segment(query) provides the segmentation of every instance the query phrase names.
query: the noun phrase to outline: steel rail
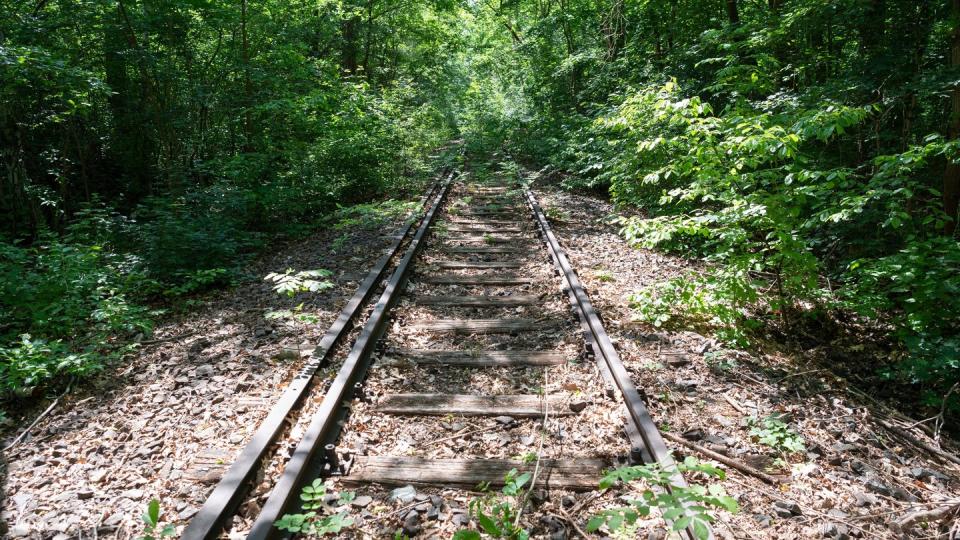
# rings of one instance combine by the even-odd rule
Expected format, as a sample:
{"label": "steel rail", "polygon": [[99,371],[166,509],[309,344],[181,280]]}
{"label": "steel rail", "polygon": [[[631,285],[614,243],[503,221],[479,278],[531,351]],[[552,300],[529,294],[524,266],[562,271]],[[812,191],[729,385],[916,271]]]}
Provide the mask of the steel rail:
{"label": "steel rail", "polygon": [[[390,263],[422,214],[424,205],[441,186],[441,182],[435,182],[421,199],[418,209],[413,214],[397,231],[394,240],[369,272],[354,294],[340,312],[338,317],[328,329],[315,349],[309,361],[298,373],[274,405],[267,417],[263,420],[250,440],[243,449],[199,510],[184,529],[181,538],[187,540],[209,540],[219,535],[226,519],[232,515],[248,490],[247,483],[254,476],[267,452],[283,430],[286,419],[307,393],[316,372],[326,361],[332,349],[349,331],[355,318],[362,312],[383,278]],[[452,172],[447,178],[446,183],[452,176]]]}
{"label": "steel rail", "polygon": [[370,364],[370,358],[386,328],[390,309],[395,305],[409,276],[413,260],[422,248],[424,239],[448,191],[451,181],[449,177],[439,189],[431,207],[424,217],[404,256],[393,272],[373,311],[365,324],[339,372],[327,391],[307,430],[287,463],[279,480],[275,485],[251,529],[247,540],[262,540],[282,536],[274,524],[282,516],[292,502],[298,499],[298,491],[319,448],[330,436],[337,427],[336,421],[345,400],[354,389],[355,385],[365,374]]}
{"label": "steel rail", "polygon": [[[558,240],[553,232],[541,207],[530,189],[524,188],[528,206],[532,212],[555,265],[567,284],[566,290],[585,329],[589,331],[586,340],[597,357],[600,370],[605,379],[610,377],[619,390],[628,414],[628,437],[631,427],[635,428],[643,442],[643,447],[631,451],[638,452],[643,459],[659,463],[665,470],[676,469],[676,465],[659,431],[606,331],[598,314]],[[688,488],[687,483],[678,472],[671,477],[671,487]],[[695,538],[692,528],[686,527],[685,532],[691,539]]]}

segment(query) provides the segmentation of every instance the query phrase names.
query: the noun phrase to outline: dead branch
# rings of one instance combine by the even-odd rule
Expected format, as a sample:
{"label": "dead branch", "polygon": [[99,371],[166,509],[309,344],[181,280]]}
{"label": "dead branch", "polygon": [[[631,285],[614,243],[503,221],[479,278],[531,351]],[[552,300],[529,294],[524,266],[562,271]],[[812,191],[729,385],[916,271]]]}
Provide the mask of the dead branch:
{"label": "dead branch", "polygon": [[696,444],[672,433],[664,432],[662,434],[664,438],[685,446],[698,452],[709,458],[717,461],[748,475],[753,476],[771,485],[779,485],[785,482],[736,460],[723,455]]}
{"label": "dead branch", "polygon": [[944,505],[937,508],[916,511],[909,513],[902,518],[894,522],[891,526],[898,532],[907,532],[917,524],[925,522],[936,522],[943,521],[952,517],[956,517],[960,511],[960,499],[956,499],[952,501],[944,501]]}

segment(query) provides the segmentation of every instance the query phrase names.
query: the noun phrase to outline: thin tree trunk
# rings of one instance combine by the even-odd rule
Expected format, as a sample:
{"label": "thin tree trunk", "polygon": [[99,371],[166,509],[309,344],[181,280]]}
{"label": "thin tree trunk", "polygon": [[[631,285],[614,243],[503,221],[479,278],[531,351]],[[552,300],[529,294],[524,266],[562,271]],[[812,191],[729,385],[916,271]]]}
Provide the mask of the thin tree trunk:
{"label": "thin tree trunk", "polygon": [[247,0],[241,0],[241,26],[242,58],[244,73],[244,102],[244,136],[245,140],[244,145],[244,152],[252,152],[252,138],[253,134],[251,109],[253,105],[253,89],[250,74],[250,65],[249,44],[247,30]]}
{"label": "thin tree trunk", "polygon": [[[953,236],[957,228],[958,210],[960,206],[960,166],[951,160],[947,163],[943,181],[943,208],[948,217],[944,229],[944,233],[949,236]],[[952,0],[952,17],[954,26],[951,35],[950,63],[952,68],[960,67],[960,0]],[[960,137],[960,87],[954,86],[951,95],[951,112],[948,130],[948,138],[953,139]]]}
{"label": "thin tree trunk", "polygon": [[729,22],[734,25],[739,24],[740,20],[738,7],[737,0],[726,0],[726,9]]}

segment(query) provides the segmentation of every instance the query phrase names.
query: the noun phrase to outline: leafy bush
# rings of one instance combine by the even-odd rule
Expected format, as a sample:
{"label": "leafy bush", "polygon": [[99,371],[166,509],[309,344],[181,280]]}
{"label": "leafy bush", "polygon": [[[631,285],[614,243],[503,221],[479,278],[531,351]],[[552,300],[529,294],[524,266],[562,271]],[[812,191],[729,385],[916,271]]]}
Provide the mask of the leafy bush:
{"label": "leafy bush", "polygon": [[147,281],[135,269],[135,260],[114,251],[108,240],[113,224],[106,211],[92,209],[81,214],[81,219],[70,226],[62,239],[46,232],[30,248],[8,243],[0,243],[0,358],[0,393],[22,395],[49,381],[68,376],[83,377],[100,370],[108,358],[123,353],[128,347],[112,341],[111,337],[151,332],[153,313],[132,298]]}
{"label": "leafy bush", "polygon": [[0,346],[0,391],[22,395],[30,392],[38,385],[58,376],[72,375],[80,377],[87,376],[101,369],[102,365],[98,356],[90,353],[73,354],[61,341],[50,342],[40,339],[33,339],[29,334],[22,334],[19,341],[6,347]]}
{"label": "leafy bush", "polygon": [[[844,135],[875,115],[875,106],[847,106],[835,101],[811,106],[773,96],[759,102],[741,100],[718,113],[698,96],[685,97],[674,81],[662,86],[648,86],[632,93],[597,119],[588,133],[611,144],[589,146],[594,153],[579,154],[581,171],[603,162],[593,175],[610,184],[615,201],[646,209],[648,215],[621,219],[622,234],[634,245],[701,257],[707,264],[703,271],[648,287],[632,297],[640,318],[656,325],[680,322],[712,325],[722,337],[741,346],[750,342],[750,332],[767,316],[783,318],[795,312],[816,316],[831,308],[852,311],[879,324],[889,324],[908,353],[889,376],[930,383],[940,391],[959,375],[957,355],[960,322],[956,275],[960,266],[960,247],[955,240],[936,235],[944,220],[937,192],[928,186],[923,175],[934,161],[956,155],[955,144],[933,135],[899,153],[876,156],[867,168],[856,169],[823,157],[826,146],[842,144]],[[837,245],[857,246],[843,254]]]}
{"label": "leafy bush", "polygon": [[628,483],[640,480],[648,487],[642,494],[642,498],[629,501],[630,506],[605,510],[588,522],[587,531],[594,532],[603,527],[615,532],[634,524],[640,517],[650,515],[652,508],[658,508],[664,519],[670,521],[672,531],[679,531],[691,526],[697,540],[710,538],[710,525],[715,519],[709,512],[711,508],[735,512],[739,509],[736,501],[727,495],[720,484],[713,484],[707,487],[695,484],[685,488],[670,485],[673,477],[678,474],[699,473],[724,480],[725,474],[721,469],[688,456],[683,462],[667,468],[654,464],[619,468],[606,474],[600,482],[600,489],[608,489],[619,482]]}

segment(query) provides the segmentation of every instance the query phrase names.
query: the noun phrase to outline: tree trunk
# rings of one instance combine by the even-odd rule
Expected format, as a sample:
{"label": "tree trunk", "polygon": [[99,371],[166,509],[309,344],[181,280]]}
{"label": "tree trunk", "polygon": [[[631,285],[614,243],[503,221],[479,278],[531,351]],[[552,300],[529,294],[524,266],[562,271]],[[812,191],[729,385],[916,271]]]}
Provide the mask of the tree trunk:
{"label": "tree trunk", "polygon": [[252,139],[253,135],[252,118],[251,110],[253,106],[253,89],[250,74],[250,65],[249,44],[247,30],[247,0],[241,0],[241,26],[242,58],[244,74],[244,152],[252,152]]}
{"label": "tree trunk", "polygon": [[349,18],[345,19],[342,23],[342,36],[343,42],[341,52],[342,55],[341,62],[342,71],[352,74],[356,73],[358,66],[357,27],[359,20],[354,14]]}
{"label": "tree trunk", "polygon": [[737,0],[726,0],[726,9],[729,23],[734,25],[739,24],[740,20],[738,7]]}
{"label": "tree trunk", "polygon": [[[944,233],[949,236],[953,236],[957,230],[958,210],[960,203],[960,166],[951,160],[947,163],[943,181],[943,207],[948,219],[944,228]],[[952,0],[952,10],[953,28],[951,33],[950,64],[953,68],[960,67],[960,0]],[[947,137],[952,140],[960,137],[960,87],[955,85],[951,93],[951,111]]]}

